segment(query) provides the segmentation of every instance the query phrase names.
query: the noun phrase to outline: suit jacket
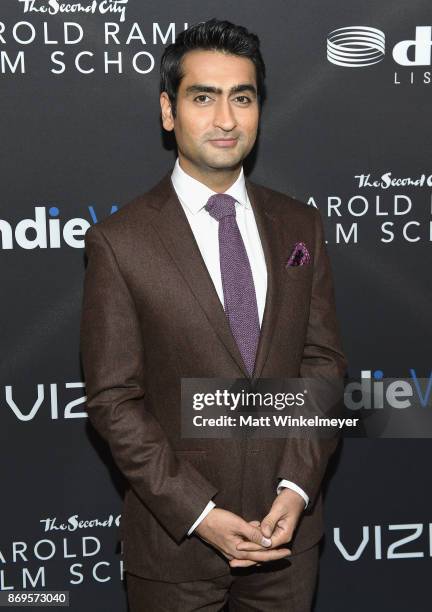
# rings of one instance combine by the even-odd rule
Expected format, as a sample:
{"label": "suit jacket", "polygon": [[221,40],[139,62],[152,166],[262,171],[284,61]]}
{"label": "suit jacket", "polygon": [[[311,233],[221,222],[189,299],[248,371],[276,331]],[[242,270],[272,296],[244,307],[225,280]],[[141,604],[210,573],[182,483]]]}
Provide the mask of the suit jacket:
{"label": "suit jacket", "polygon": [[[271,507],[280,477],[295,481],[309,496],[310,502],[300,521],[293,540],[293,554],[308,548],[319,540],[323,532],[320,484],[337,440],[251,439],[185,439],[180,437],[180,400],[181,378],[248,377],[223,308],[168,174],[152,189],[86,231],[85,245],[88,262],[84,284],[81,326],[81,352],[86,384],[88,416],[93,426],[108,443],[116,463],[128,482],[120,527],[126,571],[154,580],[176,582],[213,577],[231,572],[227,559],[196,535],[185,535],[211,498],[220,507],[242,516],[245,520],[262,519]],[[268,289],[253,377],[276,378],[343,376],[346,366],[338,333],[331,271],[325,246],[321,218],[318,210],[246,179],[246,187],[255,215],[267,265]],[[296,242],[306,242],[311,256],[311,264],[285,268],[285,264]]]}

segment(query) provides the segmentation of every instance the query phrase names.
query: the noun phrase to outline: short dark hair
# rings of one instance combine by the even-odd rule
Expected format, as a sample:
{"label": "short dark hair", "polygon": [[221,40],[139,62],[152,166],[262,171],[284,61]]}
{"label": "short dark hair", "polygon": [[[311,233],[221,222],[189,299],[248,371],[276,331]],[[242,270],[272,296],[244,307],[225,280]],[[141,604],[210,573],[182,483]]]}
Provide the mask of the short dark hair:
{"label": "short dark hair", "polygon": [[173,115],[175,118],[176,110],[177,93],[181,80],[184,75],[182,71],[182,60],[187,51],[198,50],[213,50],[248,58],[255,64],[258,102],[261,107],[264,97],[265,65],[260,50],[260,42],[257,35],[248,31],[245,27],[236,25],[230,22],[213,18],[205,22],[201,22],[192,26],[178,34],[174,43],[167,46],[161,58],[160,71],[160,92],[166,91],[171,102]]}

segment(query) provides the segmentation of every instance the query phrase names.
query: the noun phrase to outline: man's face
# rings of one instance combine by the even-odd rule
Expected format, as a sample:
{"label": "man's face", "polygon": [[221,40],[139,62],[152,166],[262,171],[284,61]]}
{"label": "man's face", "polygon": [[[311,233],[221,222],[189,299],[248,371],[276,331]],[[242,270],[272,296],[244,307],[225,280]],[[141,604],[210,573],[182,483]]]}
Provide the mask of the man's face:
{"label": "man's face", "polygon": [[184,158],[188,164],[203,172],[237,168],[254,146],[258,129],[259,115],[255,67],[250,59],[214,51],[195,50],[186,53],[182,61],[183,75],[178,92],[175,119],[171,114],[169,101],[166,94],[161,94],[162,119],[165,130],[174,130],[180,158]]}

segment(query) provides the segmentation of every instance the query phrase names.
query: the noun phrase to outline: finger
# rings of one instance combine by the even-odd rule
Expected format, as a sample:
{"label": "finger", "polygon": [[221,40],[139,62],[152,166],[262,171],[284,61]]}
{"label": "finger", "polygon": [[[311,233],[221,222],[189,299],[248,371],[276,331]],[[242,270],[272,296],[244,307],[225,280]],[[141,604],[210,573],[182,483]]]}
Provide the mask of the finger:
{"label": "finger", "polygon": [[[266,548],[258,544],[250,543],[252,542],[247,541],[251,548],[246,548],[243,550],[262,550]],[[256,520],[252,520],[254,521],[249,521],[249,524],[255,527],[259,527],[260,525],[260,521]],[[243,548],[239,548],[239,544],[242,544],[246,543],[246,540],[242,539],[240,540],[239,540],[237,545],[236,548],[240,550]]]}
{"label": "finger", "polygon": [[291,550],[287,548],[281,549],[275,549],[253,552],[255,551],[246,551],[248,552],[241,551],[236,555],[236,559],[243,560],[263,561],[264,562],[281,559],[291,555]]}
{"label": "finger", "polygon": [[261,522],[260,528],[263,535],[268,538],[271,538],[274,530],[277,523],[281,517],[279,512],[274,511],[270,511],[270,513],[264,517],[264,518]]}
{"label": "finger", "polygon": [[276,526],[274,530],[271,538],[273,545],[272,547],[275,548],[288,544],[292,539],[296,523],[294,519],[285,519],[280,520]]}
{"label": "finger", "polygon": [[247,567],[255,565],[259,566],[261,563],[249,560],[242,560],[234,559],[228,563],[232,567]]}
{"label": "finger", "polygon": [[265,547],[259,544],[254,543],[239,537],[233,541],[234,546],[234,550],[231,551],[236,557],[236,551],[263,551],[268,550],[274,546],[269,547]]}
{"label": "finger", "polygon": [[[269,549],[267,547],[263,547],[259,545],[252,542],[246,541],[240,541],[236,546],[237,551],[238,550],[247,551],[256,551],[265,550]],[[275,548],[274,541],[272,537],[272,548]]]}
{"label": "finger", "polygon": [[237,533],[245,538],[245,539],[267,548],[271,546],[272,542],[270,538],[264,537],[261,529],[247,522],[242,520],[239,526]]}

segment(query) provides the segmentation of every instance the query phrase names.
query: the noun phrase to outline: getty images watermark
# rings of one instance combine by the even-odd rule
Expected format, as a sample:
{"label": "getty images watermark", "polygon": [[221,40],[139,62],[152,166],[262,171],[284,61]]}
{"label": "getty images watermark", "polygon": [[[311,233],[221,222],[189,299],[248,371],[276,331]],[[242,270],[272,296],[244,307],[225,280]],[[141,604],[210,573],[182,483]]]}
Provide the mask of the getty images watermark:
{"label": "getty images watermark", "polygon": [[182,378],[182,438],[189,438],[327,438],[339,435],[351,437],[384,438],[432,438],[432,379],[399,379],[389,378],[373,379],[365,371],[361,379],[321,378],[258,379],[253,381],[246,379]]}

